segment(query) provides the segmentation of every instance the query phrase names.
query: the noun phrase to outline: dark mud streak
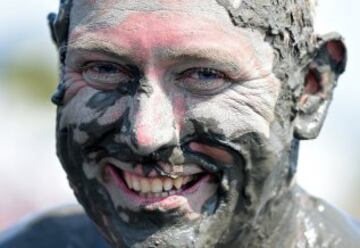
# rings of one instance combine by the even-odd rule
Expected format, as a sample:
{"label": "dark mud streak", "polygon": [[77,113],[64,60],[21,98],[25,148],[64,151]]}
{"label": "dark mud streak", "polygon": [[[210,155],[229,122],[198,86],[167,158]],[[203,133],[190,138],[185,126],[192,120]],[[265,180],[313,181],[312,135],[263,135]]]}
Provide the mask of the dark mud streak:
{"label": "dark mud streak", "polygon": [[289,161],[290,161],[289,171],[288,180],[289,184],[290,183],[291,179],[292,181],[296,173],[297,169],[298,153],[299,153],[300,141],[296,139],[293,139],[291,146],[290,155]]}
{"label": "dark mud streak", "polygon": [[92,109],[96,109],[98,111],[103,111],[107,108],[112,106],[121,98],[122,94],[116,91],[110,93],[108,92],[100,92],[102,91],[95,93],[90,99],[86,106]]}
{"label": "dark mud streak", "polygon": [[55,92],[51,98],[51,100],[54,104],[58,106],[62,106],[64,103],[64,99],[66,91],[66,87],[64,83],[59,83]]}

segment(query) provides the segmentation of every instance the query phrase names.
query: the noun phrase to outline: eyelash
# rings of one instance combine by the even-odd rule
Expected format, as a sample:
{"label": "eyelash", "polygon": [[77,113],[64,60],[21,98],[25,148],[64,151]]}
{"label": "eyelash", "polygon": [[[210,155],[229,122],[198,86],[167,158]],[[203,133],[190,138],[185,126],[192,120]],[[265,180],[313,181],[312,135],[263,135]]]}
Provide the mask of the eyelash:
{"label": "eyelash", "polygon": [[196,67],[198,68],[193,68],[183,71],[185,72],[178,73],[176,79],[179,80],[183,79],[187,76],[189,76],[194,73],[210,73],[219,77],[216,79],[220,79],[229,80],[229,79],[226,74],[215,69],[207,67]]}
{"label": "eyelash", "polygon": [[233,80],[229,77],[223,72],[212,68],[206,67],[198,67],[196,68],[191,68],[182,72],[177,74],[176,80],[176,84],[180,87],[185,89],[190,92],[196,95],[212,95],[220,92],[226,88],[230,86]]}
{"label": "eyelash", "polygon": [[[122,66],[115,63],[99,62],[88,62],[80,67],[80,71],[83,72],[87,71],[88,70],[93,70],[96,68],[100,69],[99,68],[101,67],[112,66],[113,68],[118,70],[119,71],[114,73],[118,73],[131,74],[125,70]],[[105,73],[103,72],[96,72],[99,73]]]}

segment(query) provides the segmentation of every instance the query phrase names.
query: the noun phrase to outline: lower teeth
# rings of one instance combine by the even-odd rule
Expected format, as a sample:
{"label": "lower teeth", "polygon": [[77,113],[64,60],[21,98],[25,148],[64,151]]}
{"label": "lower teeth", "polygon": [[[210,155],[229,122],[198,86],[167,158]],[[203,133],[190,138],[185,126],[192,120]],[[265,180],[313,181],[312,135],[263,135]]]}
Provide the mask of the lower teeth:
{"label": "lower teeth", "polygon": [[151,193],[135,192],[137,193],[142,197],[148,198],[159,197],[167,197],[173,195],[174,195],[180,192],[182,190],[173,190],[166,192]]}

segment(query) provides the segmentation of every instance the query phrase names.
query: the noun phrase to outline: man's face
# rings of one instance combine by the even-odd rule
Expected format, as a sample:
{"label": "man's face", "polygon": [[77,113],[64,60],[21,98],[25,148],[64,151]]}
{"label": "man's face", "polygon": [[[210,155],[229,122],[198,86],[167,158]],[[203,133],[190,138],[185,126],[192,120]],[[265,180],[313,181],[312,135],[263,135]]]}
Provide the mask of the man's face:
{"label": "man's face", "polygon": [[66,88],[64,105],[59,108],[57,129],[58,153],[77,197],[108,239],[115,246],[141,244],[176,246],[182,247],[217,243],[222,236],[224,242],[241,232],[242,227],[251,221],[279,184],[275,179],[283,170],[281,165],[291,140],[291,131],[275,120],[275,106],[280,92],[280,83],[273,73],[273,50],[257,32],[233,26],[226,10],[215,1],[194,0],[174,1],[75,1],[72,11],[67,55],[62,78]]}

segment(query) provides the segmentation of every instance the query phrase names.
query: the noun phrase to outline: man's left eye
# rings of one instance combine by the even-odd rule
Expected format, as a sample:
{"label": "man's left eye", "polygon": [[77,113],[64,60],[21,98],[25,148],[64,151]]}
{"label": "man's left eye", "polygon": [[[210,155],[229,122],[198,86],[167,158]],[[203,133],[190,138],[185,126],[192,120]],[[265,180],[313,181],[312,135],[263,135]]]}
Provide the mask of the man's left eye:
{"label": "man's left eye", "polygon": [[189,76],[190,77],[194,79],[201,80],[210,80],[223,79],[225,76],[221,73],[215,70],[208,68],[203,68],[191,73]]}
{"label": "man's left eye", "polygon": [[103,65],[94,66],[92,69],[98,73],[102,73],[113,74],[119,73],[120,71],[118,67],[112,64],[101,64]]}
{"label": "man's left eye", "polygon": [[195,93],[212,94],[216,93],[223,89],[230,84],[229,80],[225,73],[219,71],[211,68],[192,68],[180,73],[177,79],[182,87],[190,91]]}
{"label": "man's left eye", "polygon": [[114,87],[120,84],[129,82],[131,79],[131,73],[127,69],[120,65],[113,63],[97,63],[93,62],[95,63],[90,63],[86,65],[82,68],[82,73],[83,77],[87,82],[90,85],[100,89],[106,89],[109,87]]}

